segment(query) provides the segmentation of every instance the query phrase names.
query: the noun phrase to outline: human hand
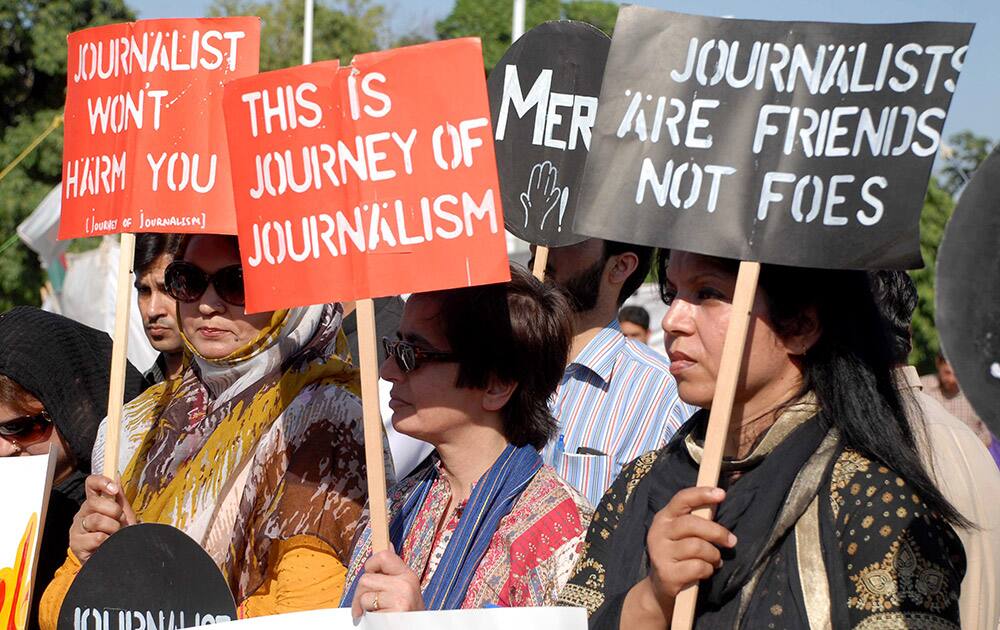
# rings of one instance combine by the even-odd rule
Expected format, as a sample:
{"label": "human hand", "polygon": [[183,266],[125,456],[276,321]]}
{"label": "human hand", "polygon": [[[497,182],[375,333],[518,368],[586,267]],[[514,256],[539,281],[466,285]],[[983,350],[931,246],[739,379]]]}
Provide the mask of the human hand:
{"label": "human hand", "polygon": [[680,591],[709,577],[722,565],[720,548],[733,548],[738,540],[728,529],[714,522],[693,514],[694,510],[719,504],[725,498],[725,492],[720,488],[694,487],[679,491],[664,508],[656,514],[647,535],[647,548],[651,566],[649,576],[654,593],[662,608],[672,609],[674,599]]}
{"label": "human hand", "polygon": [[106,539],[123,527],[136,524],[137,518],[123,493],[119,483],[100,475],[89,475],[85,482],[86,498],[73,520],[70,530],[70,548],[81,564],[85,563]]}
{"label": "human hand", "polygon": [[395,552],[387,550],[373,554],[365,564],[365,572],[359,579],[352,604],[352,614],[355,619],[359,617],[365,612],[398,612],[423,610],[424,606],[419,578]]}
{"label": "human hand", "polygon": [[[558,172],[554,165],[549,161],[545,161],[534,166],[529,177],[528,189],[520,195],[521,204],[524,211],[524,222],[523,227],[527,228],[529,217],[533,212],[542,214],[540,227],[544,227],[545,221],[549,214],[559,203],[564,190],[556,185]],[[568,194],[568,189],[564,191]]]}

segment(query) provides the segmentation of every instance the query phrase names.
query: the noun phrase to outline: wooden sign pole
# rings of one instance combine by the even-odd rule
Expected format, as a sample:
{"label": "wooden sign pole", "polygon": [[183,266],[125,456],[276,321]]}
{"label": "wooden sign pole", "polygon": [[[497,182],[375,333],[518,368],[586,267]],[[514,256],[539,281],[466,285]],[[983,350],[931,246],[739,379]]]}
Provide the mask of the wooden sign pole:
{"label": "wooden sign pole", "polygon": [[383,428],[380,412],[378,382],[378,360],[375,323],[374,304],[373,299],[362,299],[356,301],[361,378],[365,449],[372,551],[377,552],[391,549],[388,534],[388,521],[386,501],[386,486],[383,441]]}
{"label": "wooden sign pole", "polygon": [[127,357],[128,328],[131,294],[131,276],[135,246],[135,235],[130,233],[122,233],[120,237],[120,246],[117,282],[115,320],[110,379],[107,410],[107,426],[102,475],[111,479],[117,479],[117,470],[121,415],[123,406]]}
{"label": "wooden sign pole", "polygon": [[[760,271],[760,262],[741,261],[738,274],[729,322],[707,429],[703,453],[696,484],[700,487],[717,487],[739,377],[742,370],[744,350]],[[675,600],[670,630],[689,630],[693,627],[698,591],[697,583],[680,592]],[[704,508],[692,512],[697,516],[711,520],[715,517],[712,508]]]}
{"label": "wooden sign pole", "polygon": [[545,270],[549,253],[549,248],[545,246],[537,246],[534,257],[534,262],[532,272],[535,277],[540,281],[544,282]]}

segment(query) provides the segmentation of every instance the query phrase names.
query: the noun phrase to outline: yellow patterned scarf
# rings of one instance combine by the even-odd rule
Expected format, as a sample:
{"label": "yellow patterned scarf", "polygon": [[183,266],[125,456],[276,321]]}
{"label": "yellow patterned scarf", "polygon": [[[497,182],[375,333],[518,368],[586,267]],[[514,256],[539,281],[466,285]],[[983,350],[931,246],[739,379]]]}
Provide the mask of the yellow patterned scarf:
{"label": "yellow patterned scarf", "polygon": [[[141,521],[171,524],[197,539],[221,566],[238,601],[250,595],[263,578],[270,541],[307,533],[322,538],[346,557],[343,528],[349,540],[365,499],[363,455],[357,431],[343,429],[360,423],[357,397],[361,396],[357,372],[350,363],[346,341],[340,327],[342,310],[338,304],[275,312],[270,324],[250,344],[224,359],[208,360],[193,351],[192,365],[179,378],[156,385],[124,408],[119,465],[123,489]],[[303,484],[301,470],[312,471],[308,492],[290,486]],[[322,513],[332,505],[341,505],[336,523]],[[344,484],[345,470],[360,470],[362,477]],[[317,404],[292,404],[308,387],[306,399]],[[327,447],[318,449],[306,442],[314,440],[326,440]],[[331,462],[331,454],[339,448],[340,456]]]}

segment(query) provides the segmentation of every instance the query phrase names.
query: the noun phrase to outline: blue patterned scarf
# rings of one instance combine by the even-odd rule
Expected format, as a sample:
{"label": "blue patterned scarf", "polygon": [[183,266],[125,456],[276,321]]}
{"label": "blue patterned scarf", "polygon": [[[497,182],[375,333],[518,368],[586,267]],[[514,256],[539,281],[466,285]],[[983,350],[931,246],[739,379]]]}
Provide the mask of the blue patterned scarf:
{"label": "blue patterned scarf", "polygon": [[[502,518],[508,514],[526,487],[542,465],[542,459],[536,450],[529,445],[518,447],[509,444],[488,471],[476,483],[454,533],[429,583],[423,592],[425,608],[429,610],[459,609],[465,599],[469,586],[480,563]],[[390,524],[389,533],[394,549],[400,550],[438,475],[438,467],[430,465],[415,473],[421,477]],[[351,605],[360,574],[345,589],[341,605]],[[370,547],[369,529],[357,543]]]}

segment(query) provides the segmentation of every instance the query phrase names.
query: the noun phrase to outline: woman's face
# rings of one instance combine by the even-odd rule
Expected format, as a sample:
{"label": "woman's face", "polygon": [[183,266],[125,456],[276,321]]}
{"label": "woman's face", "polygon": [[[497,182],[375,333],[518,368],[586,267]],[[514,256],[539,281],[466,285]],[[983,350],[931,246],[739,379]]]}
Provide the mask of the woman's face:
{"label": "woman's face", "polygon": [[[665,348],[671,361],[670,370],[677,383],[680,397],[687,403],[710,409],[715,390],[736,282],[736,274],[722,266],[716,259],[684,251],[672,251],[667,270],[667,287],[670,300],[669,308],[662,321]],[[766,411],[786,401],[789,395],[798,389],[802,373],[791,357],[805,351],[796,346],[801,340],[782,340],[770,325],[763,295],[757,290],[753,306],[745,353],[747,360],[737,388],[736,403],[744,407],[744,415]]]}
{"label": "woman's face", "polygon": [[42,455],[48,454],[51,448],[55,455],[56,467],[54,478],[56,482],[62,481],[72,470],[74,466],[73,460],[59,433],[51,423],[35,425],[22,420],[41,414],[44,410],[42,403],[33,397],[23,408],[0,401],[0,425],[10,426],[18,423],[26,429],[17,436],[5,436],[0,433],[0,457]]}
{"label": "woman's face", "polygon": [[[456,387],[459,363],[451,362],[424,362],[411,372],[403,372],[390,355],[380,366],[380,377],[392,383],[390,406],[393,411],[392,424],[398,432],[429,442],[435,446],[452,441],[484,414],[484,390]],[[415,294],[406,302],[398,333],[399,339],[413,344],[422,351],[437,352],[451,352],[450,347],[437,318],[438,308],[436,298]]]}
{"label": "woman's face", "polygon": [[[178,302],[178,310],[184,334],[200,355],[209,359],[219,359],[230,355],[253,340],[270,321],[272,313],[268,312],[249,315],[244,312],[244,307],[228,303],[219,297],[214,286],[210,283],[203,295],[194,302]],[[191,237],[183,258],[208,274],[212,274],[222,268],[241,263],[233,238],[213,235]]]}

